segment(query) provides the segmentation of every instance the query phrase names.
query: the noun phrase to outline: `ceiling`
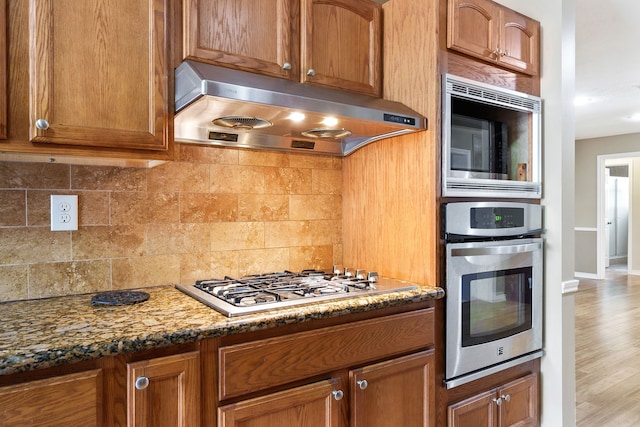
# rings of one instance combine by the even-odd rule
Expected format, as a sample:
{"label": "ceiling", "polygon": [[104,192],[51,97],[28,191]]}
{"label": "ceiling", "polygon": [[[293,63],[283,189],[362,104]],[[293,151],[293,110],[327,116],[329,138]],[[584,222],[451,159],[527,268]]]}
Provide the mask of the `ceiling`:
{"label": "ceiling", "polygon": [[[640,133],[640,51],[638,44],[640,40],[640,2],[636,0],[576,0],[576,78],[575,85],[576,97],[584,97],[589,100],[585,105],[575,105],[575,138],[581,139],[633,133]],[[639,116],[635,121],[629,118],[635,114]]]}

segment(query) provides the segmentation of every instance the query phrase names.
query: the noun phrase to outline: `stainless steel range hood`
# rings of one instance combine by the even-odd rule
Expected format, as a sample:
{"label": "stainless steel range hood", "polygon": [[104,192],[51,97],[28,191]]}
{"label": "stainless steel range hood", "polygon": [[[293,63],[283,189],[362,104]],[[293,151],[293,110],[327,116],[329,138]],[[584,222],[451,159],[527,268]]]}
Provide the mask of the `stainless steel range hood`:
{"label": "stainless steel range hood", "polygon": [[[174,124],[176,141],[259,149],[280,150],[343,156],[348,155],[364,145],[385,138],[425,130],[427,125],[425,118],[402,104],[377,98],[344,92],[191,61],[185,61],[175,70],[176,112]],[[335,123],[327,122],[327,117]]]}

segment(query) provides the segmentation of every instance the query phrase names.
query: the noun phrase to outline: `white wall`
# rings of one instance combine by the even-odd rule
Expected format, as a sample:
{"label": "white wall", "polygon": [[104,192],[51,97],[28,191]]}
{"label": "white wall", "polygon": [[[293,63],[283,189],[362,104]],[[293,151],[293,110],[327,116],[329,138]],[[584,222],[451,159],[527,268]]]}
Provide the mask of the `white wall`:
{"label": "white wall", "polygon": [[541,22],[541,96],[543,100],[543,196],[545,235],[545,355],[542,360],[542,397],[541,416],[542,426],[553,427],[569,427],[575,424],[574,294],[563,294],[563,286],[573,284],[574,260],[574,151],[575,143],[573,99],[575,83],[575,0],[541,0],[533,1],[511,0],[496,0],[502,4]]}

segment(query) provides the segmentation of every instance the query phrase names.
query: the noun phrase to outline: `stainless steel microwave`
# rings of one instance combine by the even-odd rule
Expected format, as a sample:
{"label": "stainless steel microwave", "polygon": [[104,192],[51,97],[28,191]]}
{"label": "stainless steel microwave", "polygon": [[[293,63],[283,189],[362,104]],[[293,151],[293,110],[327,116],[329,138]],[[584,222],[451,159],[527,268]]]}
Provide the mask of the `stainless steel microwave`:
{"label": "stainless steel microwave", "polygon": [[541,198],[541,121],[542,103],[539,97],[451,75],[446,73],[443,77],[442,164],[442,197],[474,197]]}

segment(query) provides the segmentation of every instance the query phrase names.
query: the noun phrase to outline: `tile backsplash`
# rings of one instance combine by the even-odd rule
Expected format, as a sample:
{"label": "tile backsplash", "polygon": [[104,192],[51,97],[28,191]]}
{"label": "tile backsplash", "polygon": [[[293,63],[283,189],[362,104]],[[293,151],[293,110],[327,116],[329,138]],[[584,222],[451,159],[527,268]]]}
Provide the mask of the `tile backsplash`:
{"label": "tile backsplash", "polygon": [[[148,169],[68,165],[47,163],[0,162],[0,301],[27,299],[119,289],[192,282],[201,278],[232,276],[285,269],[328,268],[342,261],[342,158],[188,145],[178,145],[179,159]],[[50,231],[50,194],[78,194],[79,229],[75,231]]]}

